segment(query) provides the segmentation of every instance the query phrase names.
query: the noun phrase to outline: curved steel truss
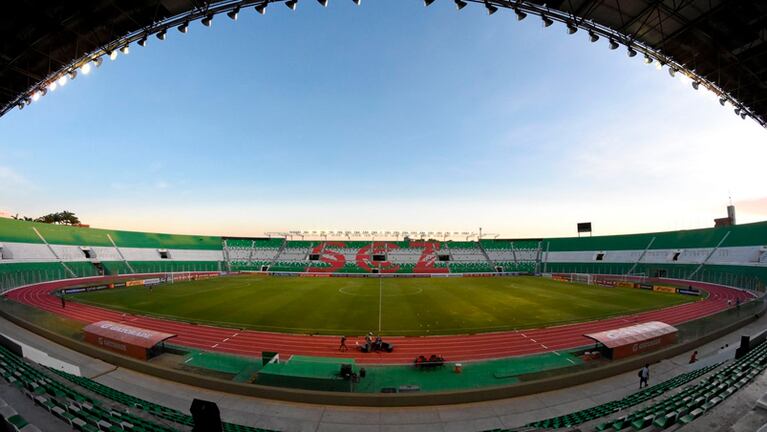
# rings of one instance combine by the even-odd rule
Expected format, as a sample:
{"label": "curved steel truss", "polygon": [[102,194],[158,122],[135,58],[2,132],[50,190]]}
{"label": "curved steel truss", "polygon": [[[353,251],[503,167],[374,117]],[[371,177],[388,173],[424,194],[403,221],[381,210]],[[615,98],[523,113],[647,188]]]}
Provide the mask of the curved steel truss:
{"label": "curved steel truss", "polygon": [[[422,0],[427,7],[436,1],[454,3],[459,10],[471,4],[485,8],[490,15],[503,10],[513,13],[517,20],[536,18],[547,28],[556,22],[564,24],[567,34],[585,33],[592,42],[605,37],[611,50],[623,49],[631,57],[641,54],[645,59],[667,69],[671,75],[681,74],[689,78],[694,89],[704,88],[716,94],[723,106],[730,104],[737,116],[752,118],[767,127],[767,2],[732,0],[528,0]],[[190,21],[199,20],[207,26],[219,14],[235,19],[240,12],[250,9],[262,14],[276,2],[295,9],[299,0],[262,0],[240,1],[229,0],[202,2],[191,0],[104,0],[83,4],[79,2],[15,2],[0,21],[0,115],[15,107],[23,108],[55,87],[100,65],[104,57],[114,56],[132,44],[145,45],[150,37],[165,38],[166,32],[175,28],[183,32]],[[317,0],[326,7],[329,0]],[[359,5],[361,0],[350,0]]]}

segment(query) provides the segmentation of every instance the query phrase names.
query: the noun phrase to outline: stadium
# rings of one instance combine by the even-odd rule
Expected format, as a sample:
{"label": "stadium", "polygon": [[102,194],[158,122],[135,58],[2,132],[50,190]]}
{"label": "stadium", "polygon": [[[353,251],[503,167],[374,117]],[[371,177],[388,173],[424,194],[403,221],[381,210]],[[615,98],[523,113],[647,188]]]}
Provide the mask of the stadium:
{"label": "stadium", "polygon": [[[221,235],[173,234],[151,230],[95,228],[75,222],[68,211],[39,218],[0,217],[0,429],[18,431],[129,431],[468,430],[472,431],[767,430],[767,324],[765,298],[767,278],[767,221],[737,222],[732,202],[726,214],[703,227],[597,236],[590,222],[577,222],[575,235],[503,235],[474,230],[315,229],[270,231],[246,236],[223,224],[214,227]],[[426,0],[426,8],[435,3],[508,15],[507,20],[539,19],[544,27],[563,25],[567,34],[586,33],[590,44],[602,40],[611,51],[620,48],[689,81],[692,91],[707,90],[739,117],[765,127],[765,93],[760,42],[767,10],[757,2],[574,2]],[[181,2],[95,2],[91,10],[73,5],[20,4],[3,30],[0,115],[27,114],[40,99],[57,97],[56,88],[151,40],[164,41],[169,31],[187,33],[191,22],[210,28],[212,22],[275,9],[296,10],[298,0]],[[281,163],[273,188],[302,165]],[[0,166],[0,175],[13,189],[25,186]],[[223,161],[216,174],[225,178],[235,162]],[[317,214],[296,217],[308,223]]]}

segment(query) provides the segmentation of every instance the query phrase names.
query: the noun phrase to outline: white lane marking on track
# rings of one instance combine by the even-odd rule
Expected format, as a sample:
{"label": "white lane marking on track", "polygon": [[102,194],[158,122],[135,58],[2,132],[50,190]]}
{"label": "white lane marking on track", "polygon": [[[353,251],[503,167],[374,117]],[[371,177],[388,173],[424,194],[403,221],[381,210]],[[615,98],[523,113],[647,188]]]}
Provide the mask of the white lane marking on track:
{"label": "white lane marking on track", "polygon": [[534,339],[530,338],[531,341],[535,343],[536,343],[538,342]]}
{"label": "white lane marking on track", "polygon": [[217,343],[215,344],[210,348],[215,348],[220,344]]}
{"label": "white lane marking on track", "polygon": [[522,336],[526,338],[528,337],[523,333],[521,333]]}
{"label": "white lane marking on track", "polygon": [[569,358],[565,359],[572,364],[575,364],[575,362]]}
{"label": "white lane marking on track", "polygon": [[549,348],[545,345],[541,343],[540,345],[545,349],[547,349]]}
{"label": "white lane marking on track", "polygon": [[223,342],[227,342],[230,338],[225,338],[222,342],[223,344]]}

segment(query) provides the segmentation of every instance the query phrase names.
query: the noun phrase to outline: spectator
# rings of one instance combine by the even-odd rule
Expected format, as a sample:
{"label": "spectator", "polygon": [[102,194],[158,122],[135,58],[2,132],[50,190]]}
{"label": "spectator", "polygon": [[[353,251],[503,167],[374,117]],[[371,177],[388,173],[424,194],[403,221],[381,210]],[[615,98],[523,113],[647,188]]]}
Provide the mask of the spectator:
{"label": "spectator", "polygon": [[640,389],[648,386],[649,376],[650,373],[649,368],[649,363],[648,363],[639,371],[638,375],[640,379]]}
{"label": "spectator", "polygon": [[697,360],[697,354],[698,354],[697,350],[693,352],[690,358],[690,359],[689,363],[692,364],[696,362]]}

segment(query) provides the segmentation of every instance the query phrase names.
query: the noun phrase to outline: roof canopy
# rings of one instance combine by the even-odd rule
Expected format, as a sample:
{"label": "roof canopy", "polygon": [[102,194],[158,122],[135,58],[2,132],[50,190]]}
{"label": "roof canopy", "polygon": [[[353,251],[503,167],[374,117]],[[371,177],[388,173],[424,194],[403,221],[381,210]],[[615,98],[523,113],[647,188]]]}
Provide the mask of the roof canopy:
{"label": "roof canopy", "polygon": [[596,333],[586,334],[584,336],[595,340],[608,348],[614,348],[641,342],[677,332],[678,330],[674,327],[665,323],[657,321],[652,321],[645,323]]}
{"label": "roof canopy", "polygon": [[[764,42],[767,1],[683,0],[532,0],[511,2],[506,0],[485,0],[485,4],[543,14],[593,32],[610,31],[613,40],[634,48],[640,43],[658,52],[665,63],[673,61],[721,89],[724,98],[738,103],[738,111],[748,109],[761,125],[767,122],[767,46]],[[235,8],[257,6],[263,9],[267,4],[284,2],[284,0],[219,0],[203,1],[181,0],[136,0],[116,2],[112,0],[96,0],[85,3],[73,1],[56,2],[26,1],[6,2],[0,21],[0,116],[62,73],[77,69],[88,55],[108,54],[130,42],[134,42],[181,24]]]}
{"label": "roof canopy", "polygon": [[137,346],[144,348],[150,348],[163,341],[176,336],[175,334],[164,333],[140,328],[108,321],[100,321],[83,327],[83,331],[89,333],[99,336],[122,342],[126,344]]}

